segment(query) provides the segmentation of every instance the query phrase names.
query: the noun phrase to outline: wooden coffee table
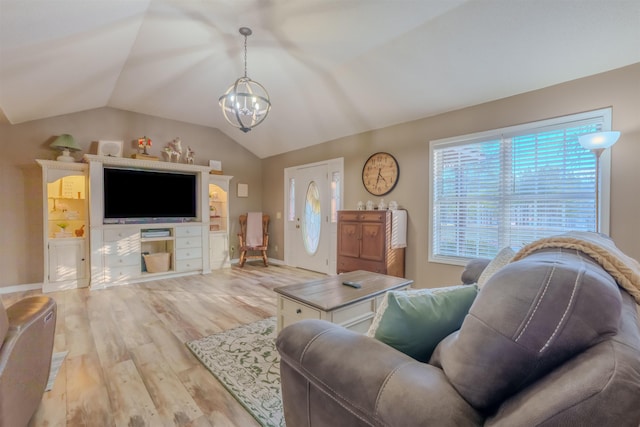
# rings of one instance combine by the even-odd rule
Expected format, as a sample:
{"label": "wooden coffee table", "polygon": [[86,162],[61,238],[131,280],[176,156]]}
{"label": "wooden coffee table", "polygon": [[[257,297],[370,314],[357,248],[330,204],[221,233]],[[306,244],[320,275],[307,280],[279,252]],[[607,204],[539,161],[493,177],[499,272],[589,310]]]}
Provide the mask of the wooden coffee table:
{"label": "wooden coffee table", "polygon": [[[274,289],[277,294],[277,332],[290,324],[303,319],[323,319],[343,326],[347,328],[364,334],[371,324],[376,311],[386,291],[408,289],[413,284],[413,280],[359,270],[308,282],[281,287]],[[353,281],[361,284],[361,288],[357,289],[343,285],[343,281]]]}

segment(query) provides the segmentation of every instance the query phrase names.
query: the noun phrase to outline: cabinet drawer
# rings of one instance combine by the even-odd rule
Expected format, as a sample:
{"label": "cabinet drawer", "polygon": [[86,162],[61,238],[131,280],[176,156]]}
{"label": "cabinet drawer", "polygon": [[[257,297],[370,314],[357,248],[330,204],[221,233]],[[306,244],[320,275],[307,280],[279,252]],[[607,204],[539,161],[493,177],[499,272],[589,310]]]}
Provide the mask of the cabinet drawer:
{"label": "cabinet drawer", "polygon": [[176,271],[189,271],[198,270],[202,269],[202,257],[194,259],[188,259],[176,260]]}
{"label": "cabinet drawer", "polygon": [[188,227],[176,227],[175,232],[176,233],[176,237],[180,237],[201,236],[202,234],[202,227],[198,226],[192,226]]}
{"label": "cabinet drawer", "polygon": [[363,270],[382,274],[386,274],[386,264],[382,262],[369,261],[356,258],[343,257],[339,257],[337,261],[337,273],[341,273],[353,271],[358,270]]}
{"label": "cabinet drawer", "polygon": [[374,222],[382,222],[386,220],[386,211],[383,212],[367,211],[359,214],[359,220],[363,221]]}
{"label": "cabinet drawer", "polygon": [[139,237],[139,230],[136,228],[126,227],[128,228],[120,228],[104,229],[104,242],[113,242],[118,241],[122,239],[131,239],[132,237],[136,239]]}
{"label": "cabinet drawer", "polygon": [[321,319],[321,314],[320,310],[307,306],[301,303],[284,298],[279,298],[280,310],[280,314],[282,317],[282,328],[283,328],[295,322],[306,319]]}
{"label": "cabinet drawer", "polygon": [[352,324],[361,322],[363,320],[371,318],[375,315],[376,303],[374,298],[370,298],[370,299],[349,305],[333,311],[332,316],[332,322],[342,325],[347,326]]}
{"label": "cabinet drawer", "polygon": [[108,283],[116,283],[133,279],[138,278],[141,274],[140,266],[139,265],[135,266],[113,267],[106,267],[104,271],[105,271],[105,281]]}
{"label": "cabinet drawer", "polygon": [[135,253],[119,254],[117,253],[105,255],[105,265],[108,267],[135,266],[140,269],[141,260],[139,252],[133,252]]}
{"label": "cabinet drawer", "polygon": [[111,256],[113,255],[120,256],[139,255],[141,248],[139,239],[135,238],[128,239],[124,239],[114,242],[104,244],[103,248],[103,252],[105,256]]}
{"label": "cabinet drawer", "polygon": [[202,246],[202,241],[201,237],[197,236],[198,237],[185,237],[177,238],[176,241],[176,247],[177,249],[188,248],[201,248]]}
{"label": "cabinet drawer", "polygon": [[176,260],[194,259],[203,257],[202,256],[202,252],[201,248],[182,248],[176,250]]}
{"label": "cabinet drawer", "polygon": [[359,212],[339,212],[339,217],[338,217],[340,221],[357,221],[359,217]]}

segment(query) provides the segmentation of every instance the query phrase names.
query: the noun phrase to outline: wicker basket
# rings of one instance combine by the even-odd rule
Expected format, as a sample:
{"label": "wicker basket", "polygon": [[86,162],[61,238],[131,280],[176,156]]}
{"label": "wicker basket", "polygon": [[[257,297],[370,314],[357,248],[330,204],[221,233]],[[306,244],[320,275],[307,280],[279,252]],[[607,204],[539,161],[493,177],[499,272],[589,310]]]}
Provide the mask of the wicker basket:
{"label": "wicker basket", "polygon": [[163,253],[143,254],[147,272],[152,273],[165,272],[170,269],[170,253],[162,252]]}

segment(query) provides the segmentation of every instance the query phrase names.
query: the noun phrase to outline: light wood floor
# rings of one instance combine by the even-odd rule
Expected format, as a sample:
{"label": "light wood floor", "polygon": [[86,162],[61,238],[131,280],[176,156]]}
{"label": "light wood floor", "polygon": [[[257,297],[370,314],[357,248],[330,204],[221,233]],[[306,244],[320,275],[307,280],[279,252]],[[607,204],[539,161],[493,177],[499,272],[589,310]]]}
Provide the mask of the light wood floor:
{"label": "light wood floor", "polygon": [[[274,315],[276,311],[276,297],[273,288],[318,278],[322,275],[308,271],[272,265],[266,268],[260,264],[248,264],[242,269],[235,267],[211,273],[96,290],[81,289],[47,294],[57,300],[58,312],[54,352],[69,351],[51,392],[47,392],[30,426],[221,426],[259,426],[246,411],[187,349],[185,342]],[[8,305],[25,294],[2,295],[3,304]]]}

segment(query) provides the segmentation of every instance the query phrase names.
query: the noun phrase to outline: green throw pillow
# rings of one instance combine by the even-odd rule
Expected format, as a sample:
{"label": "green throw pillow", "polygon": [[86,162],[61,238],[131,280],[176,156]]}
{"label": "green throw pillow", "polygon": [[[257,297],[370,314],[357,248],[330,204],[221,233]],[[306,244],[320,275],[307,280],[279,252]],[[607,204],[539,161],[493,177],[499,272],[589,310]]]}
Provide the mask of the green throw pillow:
{"label": "green throw pillow", "polygon": [[414,358],[419,361],[425,362],[429,360],[434,349],[441,340],[461,327],[462,323],[478,292],[478,288],[475,284],[442,288],[399,291],[391,291],[387,293],[377,312],[372,325],[367,334]]}

